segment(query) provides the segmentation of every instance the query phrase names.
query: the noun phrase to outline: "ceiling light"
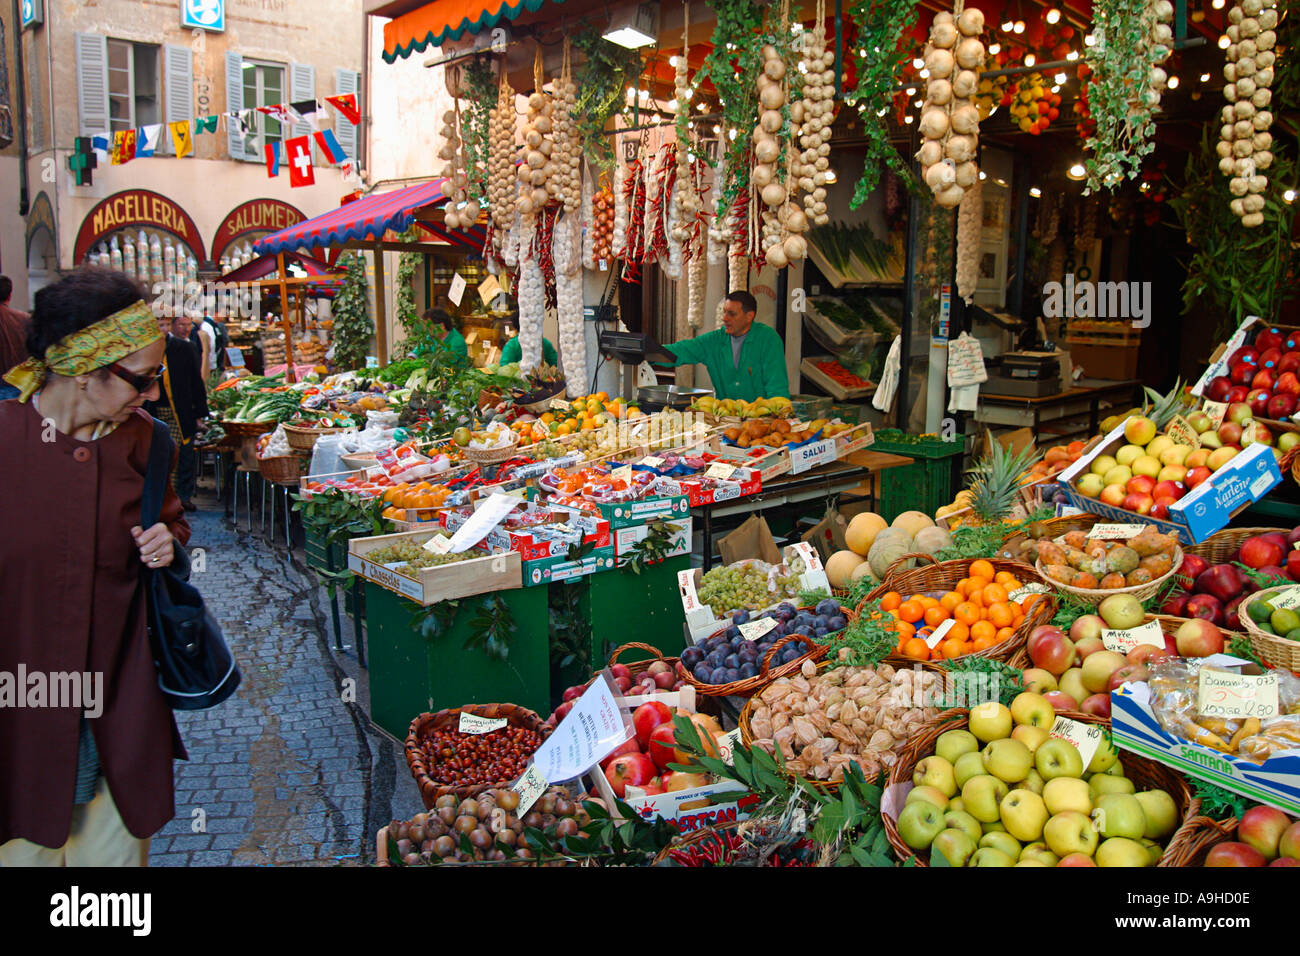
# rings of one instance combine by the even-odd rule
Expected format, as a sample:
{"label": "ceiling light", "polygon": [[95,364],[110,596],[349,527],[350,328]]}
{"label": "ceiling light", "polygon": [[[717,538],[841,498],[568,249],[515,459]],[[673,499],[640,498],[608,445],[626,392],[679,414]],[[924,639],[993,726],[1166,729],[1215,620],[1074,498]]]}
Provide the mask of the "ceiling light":
{"label": "ceiling light", "polygon": [[1067,170],[1067,177],[1072,180],[1077,181],[1083,180],[1086,176],[1086,169],[1082,163],[1075,163]]}
{"label": "ceiling light", "polygon": [[1090,33],[1085,35],[1084,42],[1086,46],[1091,47],[1095,45],[1096,39],[1094,34]]}
{"label": "ceiling light", "polygon": [[904,117],[904,121],[906,124],[910,124],[914,121],[914,117],[912,115],[908,115]]}
{"label": "ceiling light", "polygon": [[1230,44],[1230,39],[1226,34],[1221,36],[1218,42],[1219,49],[1226,49]]}
{"label": "ceiling light", "polygon": [[837,182],[837,176],[834,169],[827,169],[824,175],[824,183],[831,184]]}
{"label": "ceiling light", "polygon": [[917,99],[919,100],[914,101],[914,105],[918,108],[922,107],[925,101]]}
{"label": "ceiling light", "polygon": [[1022,34],[1025,32],[1026,26],[1025,22],[1022,20],[1017,20],[1014,26],[1014,33],[1018,34]]}
{"label": "ceiling light", "polygon": [[1200,82],[1207,82],[1211,79],[1211,74],[1207,72],[1200,75]]}
{"label": "ceiling light", "polygon": [[1032,187],[1029,191],[1031,197],[1036,198],[1041,198],[1042,192],[1039,187]]}
{"label": "ceiling light", "polygon": [[1284,201],[1291,203],[1296,199],[1296,190],[1292,189],[1288,189],[1284,191],[1283,196]]}
{"label": "ceiling light", "polygon": [[[924,59],[918,57],[913,59],[912,63],[913,67],[919,70],[925,67],[925,63]],[[864,56],[866,51],[863,51]]]}
{"label": "ceiling light", "polygon": [[1014,28],[1014,21],[1008,20],[1002,22],[1001,27],[1002,32],[1013,32]]}
{"label": "ceiling light", "polygon": [[1027,67],[1031,67],[1035,65],[1036,61],[1036,56],[1031,53],[1026,53],[1024,60],[1024,65]]}
{"label": "ceiling light", "polygon": [[987,50],[988,54],[993,55],[997,55],[1000,51],[1000,44],[997,43],[993,43],[988,46]]}
{"label": "ceiling light", "polygon": [[1053,85],[1049,90],[1054,94],[1059,93],[1060,89],[1060,85]]}
{"label": "ceiling light", "polygon": [[917,88],[913,86],[906,89],[906,95],[910,96],[914,96],[917,92]]}
{"label": "ceiling light", "polygon": [[1048,24],[1056,24],[1061,18],[1061,14],[1059,10],[1053,7],[1046,12],[1045,19]]}
{"label": "ceiling light", "polygon": [[922,69],[919,74],[920,78],[925,79],[930,76],[930,72],[927,67],[927,69]]}
{"label": "ceiling light", "polygon": [[728,132],[728,138],[733,141],[736,139],[737,133],[736,129],[729,129]]}
{"label": "ceiling light", "polygon": [[669,59],[669,63],[670,67],[677,68],[679,59],[677,55],[671,55]]}
{"label": "ceiling light", "polygon": [[1066,74],[1062,72],[1063,73],[1057,73],[1054,78],[1054,81],[1058,86],[1066,83],[1068,78]]}
{"label": "ceiling light", "polygon": [[980,170],[978,174],[978,178],[982,181],[987,179],[987,175],[985,171]]}
{"label": "ceiling light", "polygon": [[1178,88],[1180,81],[1179,77],[1175,75],[1170,77],[1167,84],[1168,88],[1172,90]]}
{"label": "ceiling light", "polygon": [[604,39],[629,49],[635,49],[657,43],[659,28],[659,3],[641,3],[628,6],[614,12],[606,29],[602,35]]}
{"label": "ceiling light", "polygon": [[1078,59],[1079,55],[1078,51],[1070,50],[1066,56],[1066,61],[1074,61]]}
{"label": "ceiling light", "polygon": [[672,112],[676,112],[678,106],[678,102],[675,98],[671,99],[667,102],[665,107],[667,111]]}
{"label": "ceiling light", "polygon": [[1222,9],[1226,6],[1225,0],[1213,0],[1212,5],[1213,9]]}

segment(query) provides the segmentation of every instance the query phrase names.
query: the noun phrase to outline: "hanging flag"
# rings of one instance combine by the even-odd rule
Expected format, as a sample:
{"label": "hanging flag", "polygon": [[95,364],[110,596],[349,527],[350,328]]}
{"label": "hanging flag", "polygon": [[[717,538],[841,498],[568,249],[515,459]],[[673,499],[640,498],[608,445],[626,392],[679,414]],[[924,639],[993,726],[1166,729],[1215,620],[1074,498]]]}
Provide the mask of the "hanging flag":
{"label": "hanging flag", "polygon": [[314,170],[312,166],[311,147],[309,138],[304,135],[287,140],[284,144],[286,160],[289,166],[290,181],[291,187],[307,186],[314,185]]}
{"label": "hanging flag", "polygon": [[290,104],[291,110],[296,114],[314,130],[319,129],[320,111],[319,102],[314,99],[309,99]]}
{"label": "hanging flag", "polygon": [[351,93],[336,96],[326,97],[326,101],[337,109],[354,125],[359,124],[361,117],[357,106],[356,95]]}
{"label": "hanging flag", "polygon": [[266,161],[267,171],[269,178],[278,176],[280,168],[282,152],[281,142],[275,141],[266,143],[264,148]]}
{"label": "hanging flag", "polygon": [[100,160],[108,163],[111,146],[108,136],[94,136],[92,139],[92,147]]}
{"label": "hanging flag", "polygon": [[346,162],[348,158],[332,129],[314,132],[314,137],[318,145],[330,163],[335,165]]}
{"label": "hanging flag", "polygon": [[117,131],[113,135],[112,164],[117,165],[125,164],[135,157],[137,131],[133,129]]}
{"label": "hanging flag", "polygon": [[137,129],[137,142],[135,156],[140,157],[153,157],[160,139],[161,124],[152,124]]}
{"label": "hanging flag", "polygon": [[295,118],[284,103],[275,105],[255,107],[256,111],[264,114],[285,124],[291,124],[295,122]]}
{"label": "hanging flag", "polygon": [[183,120],[167,124],[169,129],[175,152],[177,158],[183,158],[193,152],[193,141],[190,129],[190,121]]}
{"label": "hanging flag", "polygon": [[218,121],[219,117],[216,115],[211,115],[194,119],[194,132],[196,135],[200,133],[217,133]]}
{"label": "hanging flag", "polygon": [[339,168],[345,180],[350,179],[354,174],[354,165],[350,160],[342,163]]}

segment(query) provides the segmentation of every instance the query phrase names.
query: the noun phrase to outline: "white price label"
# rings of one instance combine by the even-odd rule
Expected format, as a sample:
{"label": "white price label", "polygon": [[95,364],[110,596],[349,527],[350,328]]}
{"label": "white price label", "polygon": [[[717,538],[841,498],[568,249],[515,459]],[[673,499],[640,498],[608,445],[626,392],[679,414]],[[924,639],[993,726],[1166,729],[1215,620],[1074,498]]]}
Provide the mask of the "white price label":
{"label": "white price label", "polygon": [[467,282],[461,274],[456,273],[452,279],[448,293],[449,298],[457,307],[461,304],[464,293],[467,286]]}
{"label": "white price label", "polygon": [[1105,649],[1126,655],[1136,647],[1145,644],[1164,649],[1165,643],[1163,631],[1158,621],[1152,621],[1131,629],[1104,629],[1102,636]]}
{"label": "white price label", "polygon": [[1287,588],[1266,599],[1266,603],[1272,605],[1274,609],[1278,610],[1285,609],[1294,609],[1300,606],[1300,587],[1295,588]]}
{"label": "white price label", "polygon": [[821,465],[835,461],[838,456],[837,442],[833,438],[818,441],[790,449],[791,467],[791,474],[798,474],[812,469]]}
{"label": "white price label", "polygon": [[778,622],[770,617],[739,624],[738,628],[743,638],[748,641],[755,641],[775,628]]}
{"label": "white price label", "polygon": [[451,549],[451,540],[442,534],[436,534],[423,544],[423,548],[435,554],[447,554]]}
{"label": "white price label", "polygon": [[598,261],[599,271],[603,272],[609,270],[608,261],[603,258]]}
{"label": "white price label", "polygon": [[459,718],[458,730],[462,733],[479,735],[493,732],[507,726],[508,722],[507,718],[486,718],[462,711]]}
{"label": "white price label", "polygon": [[1266,471],[1250,483],[1250,491],[1253,497],[1257,498],[1261,496],[1273,485],[1274,481],[1273,475],[1270,472]]}
{"label": "white price label", "polygon": [[503,292],[502,287],[499,281],[495,276],[489,275],[488,278],[477,286],[477,290],[483,304],[488,306]]}
{"label": "white price label", "polygon": [[1079,750],[1085,768],[1089,765],[1103,738],[1103,731],[1100,725],[1083,723],[1058,715],[1051,729],[1050,736],[1067,740]]}
{"label": "white price label", "polygon": [[718,747],[720,758],[729,766],[733,765],[732,753],[741,740],[741,730],[737,728],[715,738],[715,742]]}
{"label": "white price label", "polygon": [[562,399],[556,398],[552,398],[549,402],[549,408],[556,410],[565,411],[570,409],[570,403]]}
{"label": "white price label", "polygon": [[641,464],[651,468],[658,468],[663,464],[664,459],[654,456],[646,456],[641,460]]}
{"label": "white price label", "polygon": [[730,479],[735,469],[733,465],[725,462],[713,462],[705,472],[706,477],[728,480]]}
{"label": "white price label", "polygon": [[1202,667],[1199,671],[1197,709],[1198,715],[1206,717],[1267,719],[1278,715],[1278,678],[1276,672],[1259,675],[1247,675],[1223,672]]}
{"label": "white price label", "polygon": [[494,493],[485,500],[468,520],[456,531],[451,540],[450,550],[458,553],[462,553],[481,541],[500,524],[503,519],[521,503],[520,499],[498,493]]}
{"label": "white price label", "polygon": [[681,593],[684,610],[688,613],[702,608],[697,595],[694,583],[695,570],[689,569],[678,572],[679,589]]}
{"label": "white price label", "polygon": [[941,623],[933,632],[933,633],[924,639],[929,648],[933,650],[946,636],[949,631],[955,626],[956,622],[955,618],[951,618]]}
{"label": "white price label", "polygon": [[525,814],[546,790],[549,784],[535,763],[530,765],[517,782],[510,788],[520,796],[519,804],[515,811],[516,814]]}
{"label": "white price label", "polygon": [[1122,539],[1134,537],[1141,533],[1148,526],[1144,524],[1096,523],[1089,531],[1087,536],[1091,538],[1108,539]]}
{"label": "white price label", "polygon": [[630,465],[625,465],[612,470],[610,477],[615,480],[621,480],[627,482],[632,482],[633,470]]}
{"label": "white price label", "polygon": [[1210,418],[1212,426],[1216,430],[1222,423],[1228,409],[1228,404],[1220,402],[1206,401],[1203,408],[1204,413]]}
{"label": "white price label", "polygon": [[1051,589],[1049,586],[1039,583],[1031,583],[1013,591],[1008,596],[1008,600],[1017,603],[1034,594],[1043,594],[1050,593]]}

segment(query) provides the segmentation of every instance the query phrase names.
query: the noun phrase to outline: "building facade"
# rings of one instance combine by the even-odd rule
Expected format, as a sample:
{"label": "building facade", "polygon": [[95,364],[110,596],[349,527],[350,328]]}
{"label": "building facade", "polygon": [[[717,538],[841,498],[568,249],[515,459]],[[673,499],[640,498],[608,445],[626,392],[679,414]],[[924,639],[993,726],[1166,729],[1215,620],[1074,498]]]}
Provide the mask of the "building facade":
{"label": "building facade", "polygon": [[[26,307],[37,289],[57,275],[87,261],[136,262],[140,277],[157,279],[157,257],[166,253],[167,269],[209,275],[221,272],[258,237],[337,207],[342,197],[357,188],[367,119],[355,125],[325,98],[352,92],[364,104],[365,21],[357,0],[22,0],[20,17],[36,11],[33,22],[13,24],[9,4],[0,5],[11,74],[20,70],[24,81],[25,161],[17,143],[0,151],[0,184],[7,228],[0,266],[20,287],[19,268],[26,273],[24,296],[15,295],[15,306]],[[301,113],[274,117],[255,108],[313,101],[320,103],[314,128],[332,129],[353,172],[348,175],[310,139],[313,185],[291,186],[287,141],[314,132]],[[90,183],[81,186],[69,164],[81,139],[112,148],[116,133],[160,128],[153,155],[114,165],[108,152],[98,151]],[[174,143],[168,124],[189,121],[191,152]],[[10,212],[22,209],[21,256],[10,233]],[[266,144],[281,149],[278,176],[270,176]],[[8,99],[17,127],[18,113],[11,81]],[[213,130],[193,123],[203,117],[217,117]],[[242,123],[226,113],[252,110]]]}

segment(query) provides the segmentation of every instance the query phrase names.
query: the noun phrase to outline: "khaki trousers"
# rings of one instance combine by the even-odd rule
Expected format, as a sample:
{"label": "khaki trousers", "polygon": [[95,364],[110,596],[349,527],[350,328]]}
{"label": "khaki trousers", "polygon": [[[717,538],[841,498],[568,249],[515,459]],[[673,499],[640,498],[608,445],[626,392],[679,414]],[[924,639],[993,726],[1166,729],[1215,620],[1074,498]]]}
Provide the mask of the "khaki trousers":
{"label": "khaki trousers", "polygon": [[74,806],[70,834],[67,842],[58,849],[47,848],[23,839],[14,839],[0,845],[0,867],[126,867],[147,866],[150,839],[137,839],[126,828],[111,797],[105,778],[101,777],[97,785],[96,794],[90,803]]}

